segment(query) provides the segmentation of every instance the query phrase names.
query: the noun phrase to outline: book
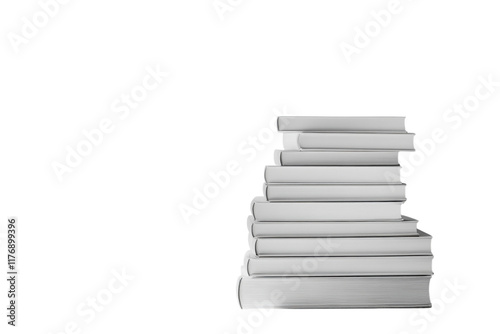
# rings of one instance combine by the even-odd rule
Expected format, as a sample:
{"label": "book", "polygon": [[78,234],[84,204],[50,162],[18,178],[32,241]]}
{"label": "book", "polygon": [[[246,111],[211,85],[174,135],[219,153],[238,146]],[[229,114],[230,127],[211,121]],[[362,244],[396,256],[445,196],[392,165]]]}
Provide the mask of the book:
{"label": "book", "polygon": [[335,117],[313,116],[280,116],[277,121],[277,127],[278,131],[316,131],[320,132],[324,131],[341,132],[396,132],[405,133],[405,117]]}
{"label": "book", "polygon": [[297,237],[327,237],[374,236],[417,236],[417,220],[403,215],[401,220],[391,221],[304,221],[300,222],[296,221],[284,221],[280,222],[274,221],[256,221],[253,216],[249,216],[247,220],[247,225],[249,232],[252,237],[272,237],[276,238]]}
{"label": "book", "polygon": [[242,275],[238,281],[238,297],[241,308],[381,308],[430,307],[429,282],[432,275],[432,236],[417,229],[417,220],[401,215],[401,206],[406,200],[406,185],[401,182],[401,167],[398,161],[398,151],[414,151],[414,134],[405,130],[404,117],[285,117],[278,117],[278,130],[283,133],[284,149],[275,151],[276,166],[265,166],[263,197],[256,197],[251,203],[251,215],[247,219],[249,248],[242,267]]}
{"label": "book", "polygon": [[432,255],[418,256],[359,256],[353,257],[349,256],[341,257],[254,257],[247,253],[242,269],[244,275],[253,276],[385,276],[416,275],[432,275]]}
{"label": "book", "polygon": [[274,183],[264,184],[264,197],[269,201],[303,201],[308,202],[341,201],[350,202],[359,201],[366,202],[371,201],[375,202],[382,201],[405,201],[405,184],[311,184],[304,183],[298,184]]}
{"label": "book", "polygon": [[354,166],[365,165],[370,165],[374,166],[379,165],[398,166],[398,151],[345,151],[311,150],[276,150],[274,157],[276,165],[287,166],[335,166],[350,165]]}
{"label": "book", "polygon": [[424,232],[418,230],[419,236],[399,236],[377,237],[338,237],[316,238],[254,238],[249,236],[250,251],[252,255],[261,257],[272,256],[363,256],[386,256],[419,255],[432,255],[431,250],[431,241],[432,237]]}
{"label": "book", "polygon": [[339,308],[401,308],[410,307],[414,308],[431,307],[429,292],[429,284],[431,276],[376,276],[354,277],[252,277],[244,276],[239,279],[237,286],[238,297],[241,308],[295,308],[306,309]]}
{"label": "book", "polygon": [[266,201],[264,197],[256,197],[251,204],[251,211],[255,220],[264,221],[350,221],[395,220],[401,220],[401,206],[402,202],[272,202]]}
{"label": "book", "polygon": [[414,151],[414,146],[413,141],[414,137],[414,133],[323,133],[283,133],[283,141],[285,150],[317,149],[322,150],[377,150],[388,151],[392,150],[401,151]]}
{"label": "book", "polygon": [[264,178],[266,183],[380,183],[400,183],[400,166],[265,166]]}

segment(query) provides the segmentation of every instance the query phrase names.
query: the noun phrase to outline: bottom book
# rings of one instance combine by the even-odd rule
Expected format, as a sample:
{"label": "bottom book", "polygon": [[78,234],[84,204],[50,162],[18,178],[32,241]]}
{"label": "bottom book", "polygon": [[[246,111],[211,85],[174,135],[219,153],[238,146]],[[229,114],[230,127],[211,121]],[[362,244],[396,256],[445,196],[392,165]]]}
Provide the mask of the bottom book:
{"label": "bottom book", "polygon": [[431,307],[429,292],[429,284],[431,276],[397,276],[341,277],[240,277],[238,284],[238,297],[241,308],[278,308],[301,309],[348,308],[418,308]]}

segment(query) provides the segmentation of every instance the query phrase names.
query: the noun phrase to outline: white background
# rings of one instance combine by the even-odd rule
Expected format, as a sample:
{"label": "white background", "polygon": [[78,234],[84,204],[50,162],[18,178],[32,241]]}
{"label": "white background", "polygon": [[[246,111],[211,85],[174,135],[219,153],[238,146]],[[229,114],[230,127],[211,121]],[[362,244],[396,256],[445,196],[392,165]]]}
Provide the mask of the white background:
{"label": "white background", "polygon": [[[79,333],[277,333],[428,333],[487,330],[496,327],[498,311],[498,193],[498,137],[500,86],[459,124],[443,119],[448,109],[474,95],[482,77],[500,81],[499,5],[492,1],[400,1],[400,12],[348,62],[340,47],[342,42],[352,44],[357,30],[374,20],[369,12],[387,9],[389,1],[233,1],[221,20],[211,0],[197,1],[69,1],[16,52],[8,37],[21,34],[24,16],[30,20],[41,8],[35,0],[2,1],[0,11],[2,38],[0,45],[1,267],[1,333],[61,333],[75,325]],[[235,288],[247,243],[246,220],[251,199],[261,194],[264,165],[273,163],[273,150],[281,146],[277,132],[251,156],[249,138],[266,132],[275,110],[296,115],[406,115],[406,129],[417,134],[417,141],[429,139],[437,127],[443,130],[447,138],[422,158],[406,176],[408,201],[403,207],[404,214],[420,219],[419,228],[433,235],[434,273],[430,291],[435,307],[429,310],[277,310],[269,315],[239,309]],[[14,330],[6,325],[5,242],[6,218],[11,214],[19,217],[19,327]],[[68,146],[74,148],[85,138],[81,131],[94,129],[108,117],[116,127],[60,183],[51,165],[55,162],[64,163]],[[239,172],[188,224],[179,212],[180,204],[192,205],[194,194],[212,180],[208,173],[222,171],[234,159],[240,166]],[[148,67],[170,72],[168,77],[123,121],[112,109],[112,103],[141,83]],[[113,272],[125,270],[133,279],[90,320],[77,311],[89,298],[109,296],[108,284],[113,282]],[[460,284],[460,291],[449,290],[449,284]]]}

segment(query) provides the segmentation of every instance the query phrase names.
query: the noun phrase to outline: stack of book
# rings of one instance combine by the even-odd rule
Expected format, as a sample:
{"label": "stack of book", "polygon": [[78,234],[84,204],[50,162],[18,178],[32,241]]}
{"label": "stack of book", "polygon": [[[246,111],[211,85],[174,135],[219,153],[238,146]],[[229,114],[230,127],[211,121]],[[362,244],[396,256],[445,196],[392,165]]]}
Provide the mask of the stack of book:
{"label": "stack of book", "polygon": [[265,172],[264,196],[255,198],[251,205],[252,216],[248,219],[250,248],[242,268],[243,273],[238,282],[238,297],[241,308],[379,308],[430,307],[429,286],[432,270],[431,236],[417,229],[417,220],[401,215],[401,206],[405,200],[405,184],[401,183],[397,152],[414,150],[413,142],[414,134],[406,132],[403,117],[287,117],[278,117],[278,131],[283,132],[284,150],[276,152],[276,166],[266,166]]}

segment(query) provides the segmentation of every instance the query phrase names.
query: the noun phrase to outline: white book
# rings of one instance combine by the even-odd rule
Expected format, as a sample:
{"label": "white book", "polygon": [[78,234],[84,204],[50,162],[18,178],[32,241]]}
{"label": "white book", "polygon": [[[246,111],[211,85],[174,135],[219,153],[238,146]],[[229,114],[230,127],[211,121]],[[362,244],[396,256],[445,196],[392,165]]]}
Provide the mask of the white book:
{"label": "white book", "polygon": [[253,276],[364,276],[419,275],[432,275],[432,255],[418,256],[392,256],[334,257],[255,257],[247,254],[242,268],[244,275]]}
{"label": "white book", "polygon": [[393,150],[398,151],[414,151],[414,133],[393,133],[389,134],[385,133],[283,133],[283,141],[285,150],[317,149],[322,150],[376,150],[389,151]]}
{"label": "white book", "polygon": [[262,197],[257,197],[252,202],[251,207],[251,211],[255,220],[262,221],[362,221],[385,220],[401,220],[401,206],[402,202],[271,202],[267,201]]}
{"label": "white book", "polygon": [[265,166],[264,178],[266,183],[367,183],[390,184],[400,183],[400,166]]}
{"label": "white book", "polygon": [[383,237],[346,237],[324,238],[253,238],[250,236],[249,240],[251,255],[260,257],[287,256],[297,257],[302,256],[391,256],[414,255],[432,255],[431,250],[431,236],[419,230],[419,236]]}
{"label": "white book", "polygon": [[250,234],[254,237],[272,237],[276,238],[293,237],[338,237],[361,236],[417,236],[417,225],[418,221],[410,217],[402,216],[402,220],[390,221],[305,221],[301,222],[295,221],[256,221],[253,216],[248,216],[247,225]]}
{"label": "white book", "polygon": [[353,166],[366,165],[370,165],[374,166],[379,165],[395,166],[399,165],[398,160],[398,151],[345,151],[311,150],[276,150],[274,156],[276,165],[289,166],[324,166],[349,165]]}
{"label": "white book", "polygon": [[311,184],[303,184],[270,183],[264,185],[264,197],[269,201],[291,201],[314,202],[330,201],[349,202],[354,202],[359,201],[363,202],[396,201],[405,201],[405,184]]}
{"label": "white book", "polygon": [[354,277],[253,277],[246,276],[238,278],[237,291],[240,307],[245,309],[250,308],[259,308],[321,309],[334,308],[408,308],[431,307],[429,291],[430,276],[376,276]]}
{"label": "white book", "polygon": [[325,131],[340,132],[360,132],[364,131],[369,132],[405,132],[405,117],[347,117],[315,116],[282,116],[278,118],[277,131],[317,131],[321,132]]}

